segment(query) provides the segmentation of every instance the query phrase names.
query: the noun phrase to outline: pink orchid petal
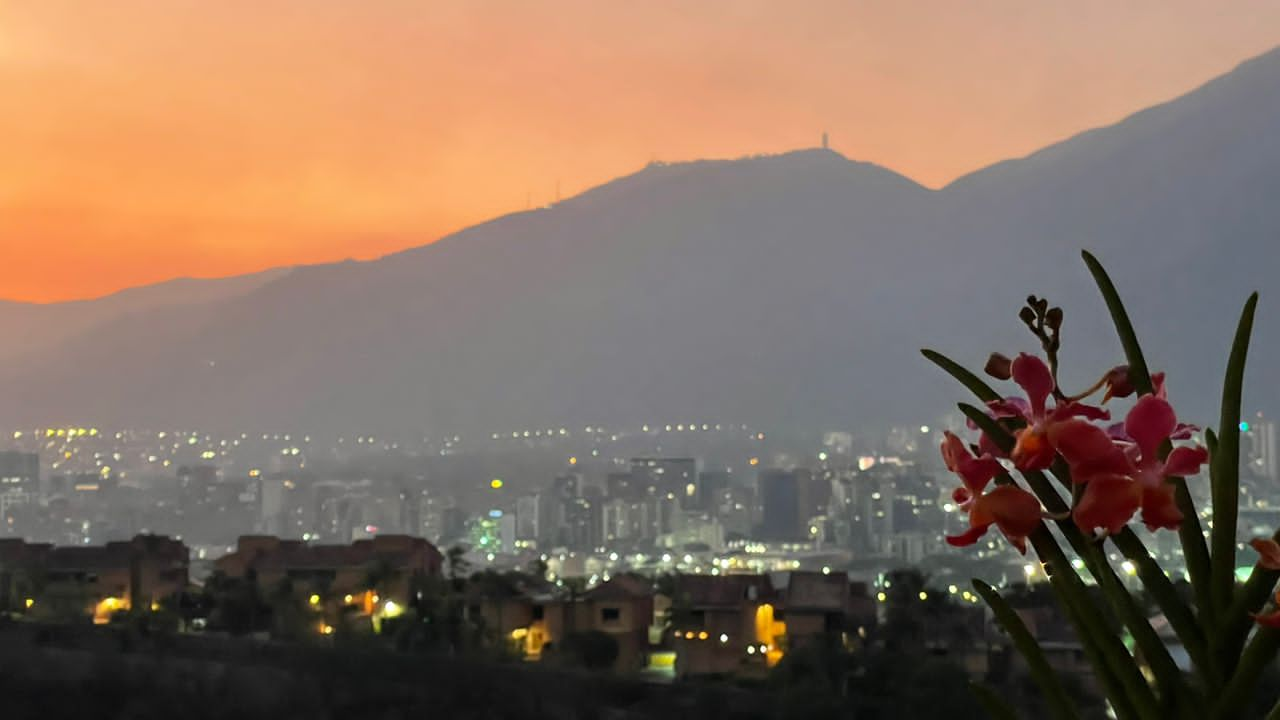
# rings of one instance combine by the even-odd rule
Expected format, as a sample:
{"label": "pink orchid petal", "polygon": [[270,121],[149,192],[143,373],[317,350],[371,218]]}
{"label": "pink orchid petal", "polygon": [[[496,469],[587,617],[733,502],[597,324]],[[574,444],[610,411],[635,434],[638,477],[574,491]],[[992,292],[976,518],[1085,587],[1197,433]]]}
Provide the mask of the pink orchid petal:
{"label": "pink orchid petal", "polygon": [[1165,373],[1163,372],[1152,373],[1151,377],[1154,395],[1160,399],[1167,399],[1167,394],[1165,384]]}
{"label": "pink orchid petal", "polygon": [[1124,428],[1124,422],[1109,424],[1106,429],[1107,435],[1114,440],[1126,442],[1133,442],[1132,438],[1127,433]]}
{"label": "pink orchid petal", "polygon": [[941,448],[941,453],[947,468],[959,476],[967,489],[974,494],[980,494],[994,477],[1003,473],[1004,469],[996,459],[986,454],[975,458],[959,437],[947,430]]}
{"label": "pink orchid petal", "polygon": [[1075,419],[1052,424],[1049,428],[1049,440],[1066,461],[1071,468],[1073,482],[1084,483],[1099,475],[1126,475],[1132,472],[1131,466],[1123,451],[1102,429],[1083,420]]}
{"label": "pink orchid petal", "polygon": [[990,525],[974,526],[965,532],[958,535],[951,535],[945,536],[946,542],[952,546],[961,547],[969,546],[975,544],[979,539],[985,535]]}
{"label": "pink orchid petal", "polygon": [[988,402],[988,408],[992,417],[996,419],[1011,418],[1018,418],[1029,421],[1031,409],[1025,399],[1018,397],[1009,397],[1001,400]]}
{"label": "pink orchid petal", "polygon": [[940,448],[941,454],[947,469],[952,472],[957,472],[959,466],[962,459],[970,454],[960,438],[948,430],[944,435],[943,441]]}
{"label": "pink orchid petal", "polygon": [[1008,453],[1001,448],[984,432],[979,439],[979,449],[982,453],[987,454],[997,458],[1008,458]]}
{"label": "pink orchid petal", "polygon": [[1072,513],[1077,526],[1087,533],[1091,533],[1100,528],[1112,533],[1119,532],[1131,519],[1141,506],[1142,498],[1141,487],[1129,478],[1118,475],[1106,475],[1093,478],[1085,487],[1084,492]]}
{"label": "pink orchid petal", "polygon": [[1026,538],[1040,526],[1042,514],[1039,500],[1029,492],[1013,485],[1003,485],[996,488],[976,501],[970,517],[984,519],[988,514],[1006,537],[1023,555],[1026,551]]}
{"label": "pink orchid petal", "polygon": [[1106,409],[1077,402],[1069,402],[1055,407],[1050,416],[1050,420],[1066,420],[1072,418],[1079,417],[1097,421],[1110,420],[1110,412]]}
{"label": "pink orchid petal", "polygon": [[1209,461],[1209,453],[1205,448],[1198,446],[1182,446],[1172,450],[1166,459],[1163,472],[1164,476],[1183,477],[1189,477],[1199,474],[1201,466]]}
{"label": "pink orchid petal", "polygon": [[1038,357],[1023,352],[1012,362],[1012,378],[1025,392],[1031,408],[1031,417],[1037,419],[1044,416],[1046,401],[1054,389],[1054,383],[1052,375],[1047,365]]}
{"label": "pink orchid petal", "polygon": [[1259,555],[1259,559],[1258,564],[1265,569],[1272,570],[1280,570],[1280,544],[1273,539],[1269,538],[1255,538],[1249,542],[1253,548]]}
{"label": "pink orchid petal", "polygon": [[1166,440],[1176,427],[1176,417],[1172,407],[1165,399],[1149,395],[1141,397],[1129,412],[1125,421],[1125,429],[1128,435],[1133,438],[1141,450],[1144,461],[1155,458],[1160,444]]}
{"label": "pink orchid petal", "polygon": [[1183,518],[1181,511],[1177,507],[1175,497],[1175,490],[1172,485],[1166,483],[1154,488],[1144,488],[1142,496],[1142,519],[1148,530],[1167,529],[1173,530],[1178,528]]}

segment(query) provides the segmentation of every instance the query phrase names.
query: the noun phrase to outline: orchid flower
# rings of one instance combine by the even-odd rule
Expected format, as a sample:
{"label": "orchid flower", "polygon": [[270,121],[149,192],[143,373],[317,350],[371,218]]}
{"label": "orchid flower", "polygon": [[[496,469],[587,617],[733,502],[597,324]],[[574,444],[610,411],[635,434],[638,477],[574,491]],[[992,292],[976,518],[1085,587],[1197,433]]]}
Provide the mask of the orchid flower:
{"label": "orchid flower", "polygon": [[[1280,570],[1280,544],[1270,538],[1256,538],[1250,541],[1250,545],[1258,552],[1259,556],[1258,564],[1264,569],[1273,570]],[[1276,607],[1269,613],[1255,613],[1251,615],[1258,624],[1267,627],[1280,629],[1280,593],[1277,593],[1275,599]]]}
{"label": "orchid flower", "polygon": [[1078,419],[1057,423],[1051,428],[1049,441],[1063,456],[1071,470],[1073,482],[1084,485],[1085,489],[1073,512],[1077,525],[1089,531],[1101,528],[1111,533],[1119,532],[1140,508],[1143,521],[1149,530],[1178,528],[1183,516],[1176,504],[1175,489],[1167,478],[1195,475],[1208,459],[1208,452],[1200,446],[1178,446],[1162,461],[1159,456],[1160,447],[1167,440],[1182,437],[1188,426],[1180,426],[1168,401],[1153,394],[1141,397],[1127,416],[1124,425],[1123,440],[1117,441],[1115,435]]}
{"label": "orchid flower", "polygon": [[1011,378],[1026,394],[1027,398],[1009,398],[989,403],[989,408],[996,417],[1016,417],[1026,422],[1026,426],[1015,432],[1016,443],[1010,455],[1017,469],[1025,471],[1044,470],[1052,465],[1056,452],[1049,439],[1049,430],[1054,424],[1078,417],[1101,420],[1110,418],[1106,410],[1071,401],[1056,402],[1052,409],[1046,405],[1056,386],[1050,370],[1043,360],[1033,355],[1023,353],[1011,362]]}
{"label": "orchid flower", "polygon": [[1143,494],[1141,486],[1134,480],[1135,468],[1120,445],[1099,428],[1083,420],[1073,419],[1055,424],[1050,430],[1050,442],[1060,452],[1070,468],[1073,483],[1084,486],[1084,491],[1072,511],[1073,519],[1082,530],[1092,533],[1099,528],[1109,533],[1117,533],[1127,524],[1142,506]]}
{"label": "orchid flower", "polygon": [[1280,543],[1273,539],[1269,538],[1256,538],[1250,541],[1250,544],[1259,555],[1259,559],[1258,563],[1262,568],[1270,570],[1280,570]]}
{"label": "orchid flower", "polygon": [[1173,449],[1163,461],[1158,453],[1163,443],[1186,432],[1186,426],[1180,426],[1173,409],[1167,400],[1158,395],[1147,395],[1139,399],[1125,418],[1125,432],[1135,441],[1127,453],[1136,470],[1135,479],[1143,489],[1143,519],[1149,529],[1161,528],[1176,529],[1183,518],[1176,505],[1174,497],[1175,487],[1166,480],[1172,477],[1186,477],[1198,474],[1202,465],[1209,461],[1208,451],[1202,446],[1180,446]]}
{"label": "orchid flower", "polygon": [[1026,554],[1026,538],[1039,526],[1041,519],[1041,507],[1034,495],[1014,485],[1002,485],[986,490],[992,479],[1006,471],[990,454],[974,456],[959,437],[947,431],[941,449],[947,468],[959,476],[963,484],[952,496],[969,515],[970,528],[962,534],[946,537],[947,542],[954,546],[967,546],[975,543],[984,536],[992,524],[996,525],[1014,547]]}

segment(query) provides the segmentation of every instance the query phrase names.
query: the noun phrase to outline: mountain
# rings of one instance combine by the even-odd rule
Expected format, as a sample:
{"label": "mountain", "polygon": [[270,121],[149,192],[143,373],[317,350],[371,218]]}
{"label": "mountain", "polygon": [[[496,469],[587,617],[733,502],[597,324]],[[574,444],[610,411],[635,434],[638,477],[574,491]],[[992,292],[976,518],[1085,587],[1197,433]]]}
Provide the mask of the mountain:
{"label": "mountain", "polygon": [[[1277,50],[1180,98],[1023,158],[992,166],[934,192],[886,169],[818,150],[736,160],[654,165],[549,208],[502,217],[420,248],[376,260],[297,268],[195,304],[162,303],[96,318],[56,343],[9,358],[0,376],[2,421],[250,429],[282,427],[377,432],[499,431],[570,424],[726,420],[794,428],[878,427],[888,422],[930,422],[962,396],[917,356],[916,349],[929,344],[978,364],[989,350],[1031,349],[1014,316],[1027,293],[1043,294],[1067,307],[1067,365],[1101,371],[1121,358],[1100,302],[1077,256],[1081,247],[1094,248],[1111,269],[1143,332],[1152,365],[1170,370],[1173,393],[1194,420],[1208,423],[1222,365],[1238,308],[1250,289],[1264,291],[1249,405],[1280,409],[1274,361],[1280,343],[1267,299],[1279,294],[1280,172],[1280,55]],[[1087,384],[1090,372],[1079,371],[1068,382]],[[81,318],[98,302],[66,312]]]}
{"label": "mountain", "polygon": [[93,300],[43,304],[0,301],[0,336],[8,340],[0,345],[0,362],[10,362],[21,355],[35,355],[52,350],[93,327],[110,322],[128,314],[142,313],[160,308],[179,306],[195,307],[210,304],[251,291],[287,273],[288,269],[274,269],[236,277],[213,279],[179,278],[164,282],[126,290]]}

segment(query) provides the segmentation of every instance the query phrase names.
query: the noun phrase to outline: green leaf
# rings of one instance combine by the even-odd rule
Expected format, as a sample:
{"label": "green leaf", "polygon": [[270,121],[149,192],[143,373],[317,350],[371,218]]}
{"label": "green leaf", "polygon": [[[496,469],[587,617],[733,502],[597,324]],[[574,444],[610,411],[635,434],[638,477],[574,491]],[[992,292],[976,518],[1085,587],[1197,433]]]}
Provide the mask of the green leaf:
{"label": "green leaf", "polygon": [[1163,613],[1186,650],[1191,661],[1206,680],[1209,687],[1217,687],[1220,683],[1210,656],[1204,631],[1162,567],[1150,554],[1143,542],[1131,528],[1126,527],[1119,533],[1110,536],[1110,540],[1136,568],[1137,576]]}
{"label": "green leaf", "polygon": [[1274,660],[1280,647],[1280,629],[1261,627],[1246,646],[1241,656],[1235,672],[1223,691],[1216,699],[1213,709],[1212,717],[1218,720],[1233,720],[1240,717],[1257,690],[1262,673]]}
{"label": "green leaf", "polygon": [[1105,617],[1089,596],[1084,585],[1047,528],[1043,525],[1029,538],[1040,558],[1051,568],[1050,581],[1063,604],[1082,644],[1092,648],[1095,659],[1101,661],[1101,666],[1095,662],[1094,669],[1100,675],[1108,672],[1115,682],[1105,681],[1109,687],[1108,696],[1117,707],[1131,707],[1135,715],[1143,720],[1164,720],[1159,703],[1139,668],[1137,660],[1131,655]]}
{"label": "green leaf", "polygon": [[[1082,257],[1097,285],[1111,316],[1118,337],[1124,351],[1129,369],[1129,379],[1140,395],[1153,392],[1153,385],[1145,359],[1131,321],[1114,284],[1099,261],[1089,251],[1082,251]],[[1199,602],[1200,598],[1211,599],[1210,580],[1211,567],[1208,550],[1193,501],[1183,481],[1174,479],[1176,504],[1184,516],[1178,532],[1190,578],[1198,600],[1197,604],[1202,618],[1213,618],[1212,609],[1208,602]]]}
{"label": "green leaf", "polygon": [[1078,715],[1071,699],[1045,657],[1042,650],[1019,616],[997,592],[994,588],[980,580],[974,579],[971,584],[992,610],[996,619],[1004,629],[1027,663],[1032,677],[1043,693],[1051,714],[1059,720],[1078,720]]}
{"label": "green leaf", "polygon": [[941,368],[971,391],[977,397],[984,402],[990,402],[1001,399],[1001,396],[980,378],[959,364],[942,354],[929,349],[922,349],[921,352],[923,356]]}
{"label": "green leaf", "polygon": [[978,701],[988,713],[993,720],[1017,720],[1017,715],[1011,706],[1002,698],[987,686],[976,683],[971,683],[970,688]]}
{"label": "green leaf", "polygon": [[1255,292],[1248,299],[1241,314],[1230,353],[1223,389],[1217,453],[1211,458],[1213,474],[1212,482],[1213,516],[1211,570],[1211,595],[1214,606],[1225,610],[1231,605],[1234,582],[1239,494],[1239,464],[1240,426],[1244,373],[1258,296]]}
{"label": "green leaf", "polygon": [[[1235,657],[1239,656],[1250,631],[1255,624],[1249,613],[1258,612],[1271,597],[1280,578],[1280,570],[1272,570],[1264,568],[1256,563],[1248,579],[1236,594],[1231,605],[1223,617],[1223,629],[1221,633],[1223,653]],[[1271,538],[1280,543],[1280,532],[1276,532]]]}
{"label": "green leaf", "polygon": [[1103,297],[1124,350],[1129,369],[1129,377],[1139,395],[1150,394],[1153,390],[1152,380],[1134,329],[1117,291],[1109,276],[1098,260],[1089,251],[1082,251],[1082,256]]}

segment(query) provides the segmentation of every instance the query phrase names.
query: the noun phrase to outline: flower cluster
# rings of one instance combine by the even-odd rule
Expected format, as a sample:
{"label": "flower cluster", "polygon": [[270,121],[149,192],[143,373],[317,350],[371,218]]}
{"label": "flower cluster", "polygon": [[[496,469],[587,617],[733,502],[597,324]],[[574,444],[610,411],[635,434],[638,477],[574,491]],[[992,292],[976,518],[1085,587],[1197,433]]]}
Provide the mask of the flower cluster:
{"label": "flower cluster", "polygon": [[[1061,394],[1049,365],[1036,355],[1022,354],[1008,363],[1006,376],[1022,389],[1026,397],[1012,397],[989,403],[989,416],[1012,427],[1015,443],[1006,456],[985,433],[973,454],[957,436],[948,433],[941,450],[948,469],[960,476],[963,486],[956,491],[956,500],[969,515],[970,530],[947,540],[958,547],[975,543],[994,523],[1018,550],[1025,552],[1025,540],[1039,525],[1042,514],[1039,500],[1010,481],[984,491],[991,479],[1005,475],[1004,459],[1019,471],[1032,472],[1052,469],[1061,476],[1069,475],[1075,490],[1071,516],[1085,533],[1117,533],[1139,514],[1149,530],[1177,528],[1182,519],[1169,478],[1195,475],[1208,460],[1207,450],[1197,445],[1182,445],[1164,453],[1165,444],[1189,438],[1194,428],[1180,423],[1165,395],[1163,377],[1155,377],[1155,392],[1139,397],[1122,423],[1109,427],[1099,424],[1110,419],[1108,411]],[[1133,395],[1126,367],[1110,370],[1094,389],[1106,388],[1107,398]]]}

